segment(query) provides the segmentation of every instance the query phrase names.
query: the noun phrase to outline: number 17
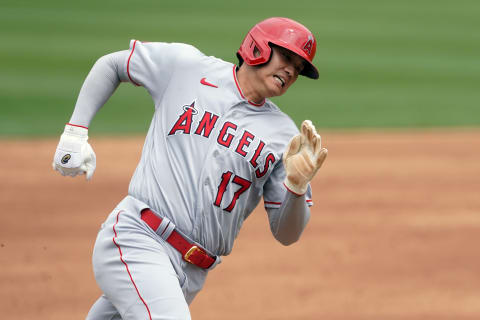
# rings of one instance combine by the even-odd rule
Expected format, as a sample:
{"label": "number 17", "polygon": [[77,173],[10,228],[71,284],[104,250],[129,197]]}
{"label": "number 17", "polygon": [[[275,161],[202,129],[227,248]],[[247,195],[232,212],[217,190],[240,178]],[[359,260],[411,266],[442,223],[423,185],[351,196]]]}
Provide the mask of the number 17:
{"label": "number 17", "polygon": [[[240,187],[234,194],[233,198],[231,202],[227,207],[222,210],[229,212],[231,212],[235,206],[236,202],[240,195],[246,191],[251,185],[251,181],[249,181],[236,175],[234,175],[232,182],[240,186]],[[215,206],[220,207],[222,200],[224,194],[230,181],[231,177],[233,173],[229,171],[222,174],[222,179],[219,185],[217,195],[214,204]]]}

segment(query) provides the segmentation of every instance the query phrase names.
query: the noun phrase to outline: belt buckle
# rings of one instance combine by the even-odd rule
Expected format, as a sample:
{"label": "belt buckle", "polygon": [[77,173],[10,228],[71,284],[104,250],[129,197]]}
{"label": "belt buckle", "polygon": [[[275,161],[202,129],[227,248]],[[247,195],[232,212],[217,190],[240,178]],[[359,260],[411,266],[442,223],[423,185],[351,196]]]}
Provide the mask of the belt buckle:
{"label": "belt buckle", "polygon": [[194,245],[187,251],[183,257],[185,261],[186,261],[192,264],[196,264],[194,262],[190,260],[190,256],[196,251],[199,251],[203,253],[203,250],[197,246],[195,245]]}

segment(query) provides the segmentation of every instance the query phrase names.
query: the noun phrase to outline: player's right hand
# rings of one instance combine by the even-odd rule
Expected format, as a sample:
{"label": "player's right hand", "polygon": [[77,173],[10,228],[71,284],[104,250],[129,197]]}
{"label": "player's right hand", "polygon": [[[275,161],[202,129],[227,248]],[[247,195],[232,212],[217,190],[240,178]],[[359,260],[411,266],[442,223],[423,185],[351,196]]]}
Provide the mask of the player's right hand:
{"label": "player's right hand", "polygon": [[64,176],[69,176],[74,177],[77,175],[86,174],[86,179],[90,180],[92,177],[96,167],[96,157],[92,148],[88,142],[88,128],[67,124],[58,144],[54,157],[52,168]]}
{"label": "player's right hand", "polygon": [[299,195],[305,194],[308,188],[308,184],[313,178],[322,165],[326,158],[328,151],[321,146],[321,137],[316,131],[315,127],[309,119],[302,122],[300,133],[292,138],[283,155],[283,161],[286,173],[286,177],[284,183],[287,188],[292,192]]}

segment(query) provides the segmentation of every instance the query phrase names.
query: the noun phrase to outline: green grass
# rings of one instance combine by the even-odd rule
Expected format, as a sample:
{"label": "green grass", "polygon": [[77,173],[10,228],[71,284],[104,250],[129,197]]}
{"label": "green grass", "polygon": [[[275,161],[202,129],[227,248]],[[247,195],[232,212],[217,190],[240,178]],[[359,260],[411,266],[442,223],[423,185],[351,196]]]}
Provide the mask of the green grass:
{"label": "green grass", "polygon": [[[279,0],[230,2],[222,0],[194,1],[87,1],[77,2],[55,1],[3,1],[0,5],[0,136],[33,135],[59,135],[70,116],[82,83],[96,59],[110,52],[127,49],[130,39],[183,42],[192,44],[208,55],[213,55],[235,63],[235,52],[248,29],[258,21],[270,16],[287,16],[302,22],[316,34],[318,42],[316,64],[320,72],[320,80],[299,79],[286,95],[273,100],[298,123],[307,117],[321,128],[379,128],[480,127],[480,2],[476,0],[447,1],[443,0],[394,1],[388,0],[291,1]],[[146,132],[154,109],[146,91],[124,83],[100,111],[90,126],[93,134],[115,134]]]}

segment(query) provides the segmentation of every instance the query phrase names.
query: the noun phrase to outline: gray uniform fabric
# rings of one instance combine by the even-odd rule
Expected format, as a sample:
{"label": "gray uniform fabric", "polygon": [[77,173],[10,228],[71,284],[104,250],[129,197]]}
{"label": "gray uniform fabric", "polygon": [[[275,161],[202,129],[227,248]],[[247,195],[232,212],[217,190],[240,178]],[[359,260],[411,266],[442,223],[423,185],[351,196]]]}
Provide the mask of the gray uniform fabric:
{"label": "gray uniform fabric", "polygon": [[[282,154],[289,141],[298,131],[293,121],[267,98],[263,104],[255,104],[247,100],[243,95],[236,78],[236,66],[232,64],[213,57],[206,56],[192,46],[176,43],[143,43],[132,39],[129,51],[120,51],[99,59],[87,78],[81,91],[70,123],[88,126],[96,113],[113,93],[121,81],[128,81],[138,86],[143,86],[151,95],[155,106],[153,118],[145,142],[141,158],[130,183],[127,197],[119,206],[138,223],[139,216],[134,207],[149,207],[159,215],[167,218],[174,223],[178,231],[214,255],[228,255],[243,223],[263,198],[268,215],[272,232],[281,243],[289,244],[297,240],[309,219],[308,206],[312,205],[310,185],[305,196],[296,196],[287,191],[283,184],[285,173],[282,162]],[[184,262],[174,249],[166,247],[175,270],[184,281],[190,273],[192,288],[181,287],[189,303],[203,285],[206,272]]]}

